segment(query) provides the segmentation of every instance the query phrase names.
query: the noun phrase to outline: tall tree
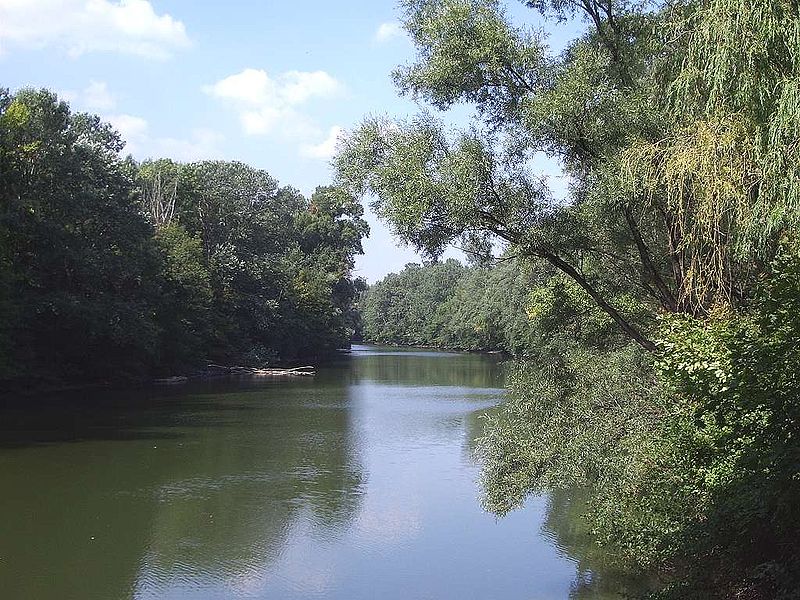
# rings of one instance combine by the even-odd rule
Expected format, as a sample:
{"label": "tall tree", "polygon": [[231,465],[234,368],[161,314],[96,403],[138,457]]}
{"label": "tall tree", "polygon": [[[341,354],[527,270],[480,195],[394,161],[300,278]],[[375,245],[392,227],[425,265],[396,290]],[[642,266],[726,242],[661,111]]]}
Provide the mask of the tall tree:
{"label": "tall tree", "polygon": [[46,374],[52,377],[106,377],[143,371],[157,339],[149,287],[155,279],[158,266],[151,240],[152,231],[133,203],[133,166],[117,156],[123,145],[118,134],[94,116],[71,113],[68,106],[49,91],[23,90],[12,96],[4,92],[0,98],[0,250],[5,274],[2,300],[6,377],[29,374]]}

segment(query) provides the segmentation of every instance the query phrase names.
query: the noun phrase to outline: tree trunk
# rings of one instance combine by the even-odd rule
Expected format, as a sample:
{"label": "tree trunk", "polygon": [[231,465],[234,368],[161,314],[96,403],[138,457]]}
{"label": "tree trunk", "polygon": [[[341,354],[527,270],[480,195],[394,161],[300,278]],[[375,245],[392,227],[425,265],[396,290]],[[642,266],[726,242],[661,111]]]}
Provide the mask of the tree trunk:
{"label": "tree trunk", "polygon": [[588,282],[584,276],[571,265],[558,256],[546,250],[540,249],[536,251],[538,256],[546,260],[578,283],[592,298],[601,310],[610,316],[623,330],[626,334],[648,352],[655,353],[657,349],[654,343],[648,339],[635,327],[630,323]]}

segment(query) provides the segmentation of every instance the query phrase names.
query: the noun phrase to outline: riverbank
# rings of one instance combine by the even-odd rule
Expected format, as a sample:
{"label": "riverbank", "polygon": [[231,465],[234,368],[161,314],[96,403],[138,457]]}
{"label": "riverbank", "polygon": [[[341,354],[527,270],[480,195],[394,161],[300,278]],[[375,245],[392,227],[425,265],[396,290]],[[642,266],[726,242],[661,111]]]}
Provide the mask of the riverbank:
{"label": "riverbank", "polygon": [[[28,378],[13,380],[0,381],[0,397],[33,397],[52,394],[100,390],[111,390],[129,386],[141,388],[152,386],[177,385],[190,382],[252,377],[290,377],[307,376],[312,375],[317,366],[306,364],[299,366],[290,363],[266,367],[230,366],[209,363],[174,374],[163,374],[159,376],[122,376],[114,379],[75,381],[67,381],[62,379]],[[339,350],[327,356],[319,357],[314,361],[319,365],[332,361],[344,350]]]}

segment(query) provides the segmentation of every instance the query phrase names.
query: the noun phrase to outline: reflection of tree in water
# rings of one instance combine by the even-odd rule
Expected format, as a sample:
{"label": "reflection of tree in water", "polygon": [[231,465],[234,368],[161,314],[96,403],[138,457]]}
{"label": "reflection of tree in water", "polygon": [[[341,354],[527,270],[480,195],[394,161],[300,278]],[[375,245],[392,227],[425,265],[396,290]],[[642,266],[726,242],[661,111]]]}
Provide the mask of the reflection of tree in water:
{"label": "reflection of tree in water", "polygon": [[[158,594],[158,587],[189,575],[200,583],[223,582],[247,572],[263,572],[279,553],[298,517],[311,521],[315,535],[333,537],[356,515],[364,476],[356,459],[344,387],[306,382],[293,384],[263,385],[233,393],[195,394],[153,399],[143,393],[105,411],[98,404],[75,419],[63,420],[63,410],[36,416],[54,431],[44,436],[34,422],[25,423],[36,445],[6,450],[0,457],[0,479],[4,487],[0,508],[7,517],[0,526],[0,585],[9,598],[124,598],[138,592]],[[22,446],[19,427],[15,427],[14,446]]]}
{"label": "reflection of tree in water", "polygon": [[408,352],[386,350],[387,354],[372,353],[353,356],[352,377],[357,381],[372,381],[388,384],[417,386],[449,386],[479,388],[498,388],[503,386],[503,367],[498,356],[462,353]]}
{"label": "reflection of tree in water", "polygon": [[467,415],[465,423],[466,435],[464,452],[473,460],[479,460],[478,452],[480,441],[486,433],[487,422],[486,417],[496,415],[502,406],[498,404],[493,406],[473,411]]}
{"label": "reflection of tree in water", "polygon": [[579,490],[555,490],[549,496],[545,519],[542,529],[545,536],[549,537],[563,554],[576,562],[577,573],[571,587],[570,599],[575,600],[616,600],[639,596],[648,590],[648,581],[646,577],[634,577],[623,573],[613,567],[604,549],[594,542],[583,515],[586,507],[587,494]]}
{"label": "reflection of tree in water", "polygon": [[[312,522],[316,533],[326,537],[334,536],[350,522],[357,512],[363,476],[355,458],[343,388],[317,387],[312,384],[280,388],[280,398],[271,397],[257,410],[236,415],[232,423],[199,438],[199,450],[191,462],[180,465],[170,483],[161,489],[162,496],[149,550],[151,575],[157,578],[160,574],[179,575],[185,570],[194,575],[224,578],[255,569],[262,570],[279,555],[295,519],[302,514]],[[255,393],[250,398],[237,396],[233,401],[256,402],[266,400]]]}

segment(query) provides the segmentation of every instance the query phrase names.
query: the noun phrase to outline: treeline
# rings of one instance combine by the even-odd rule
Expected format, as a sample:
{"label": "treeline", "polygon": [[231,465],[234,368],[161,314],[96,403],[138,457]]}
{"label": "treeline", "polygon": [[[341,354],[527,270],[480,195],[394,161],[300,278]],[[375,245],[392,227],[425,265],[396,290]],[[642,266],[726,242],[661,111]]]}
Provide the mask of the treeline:
{"label": "treeline", "polygon": [[541,352],[563,334],[576,335],[575,331],[558,330],[555,324],[568,313],[585,317],[579,323],[580,335],[596,339],[613,333],[609,320],[591,312],[581,294],[562,278],[554,277],[552,272],[529,263],[512,259],[502,261],[493,266],[466,266],[455,259],[423,265],[410,263],[399,273],[391,274],[368,288],[359,302],[363,323],[363,338],[370,342],[479,351],[501,351],[517,356],[528,356]]}
{"label": "treeline", "polygon": [[362,252],[361,239],[369,231],[359,202],[338,188],[320,187],[309,200],[291,187],[280,186],[268,173],[237,162],[208,161],[182,165],[166,159],[138,163],[120,154],[125,144],[117,132],[94,115],[72,113],[68,105],[46,90],[23,90],[16,93],[0,92],[0,382],[6,385],[23,382],[105,380],[180,373],[208,362],[256,365],[316,356],[348,344],[355,325],[352,303],[363,283],[351,279],[354,256]]}
{"label": "treeline", "polygon": [[[518,303],[531,358],[512,379],[510,397],[489,423],[480,446],[487,506],[501,514],[522,504],[529,494],[580,488],[590,493],[585,518],[604,554],[626,571],[648,573],[659,598],[776,599],[800,596],[800,307],[800,102],[799,7],[787,0],[688,0],[679,2],[527,1],[545,20],[582,19],[586,30],[557,55],[550,51],[543,33],[512,23],[500,4],[491,0],[403,1],[403,23],[418,52],[415,60],[393,72],[400,91],[443,111],[461,103],[474,108],[475,120],[467,130],[450,130],[428,111],[406,120],[369,117],[345,141],[334,160],[338,181],[353,193],[372,196],[374,209],[400,238],[434,258],[456,239],[477,257],[502,244],[505,259],[514,255],[521,273],[533,273],[526,299]],[[389,340],[453,342],[449,318],[463,307],[467,347],[509,343],[476,341],[471,332],[500,321],[480,317],[517,291],[500,277],[510,264],[461,276],[445,265],[410,269],[375,286],[365,302],[368,335]],[[529,165],[538,152],[560,162],[571,181],[568,199],[556,199]],[[471,276],[498,289],[458,292]],[[434,310],[431,300],[444,296],[448,311]],[[411,328],[412,336],[392,331],[395,324]]]}

